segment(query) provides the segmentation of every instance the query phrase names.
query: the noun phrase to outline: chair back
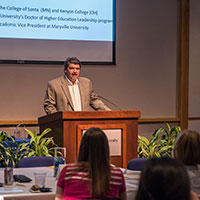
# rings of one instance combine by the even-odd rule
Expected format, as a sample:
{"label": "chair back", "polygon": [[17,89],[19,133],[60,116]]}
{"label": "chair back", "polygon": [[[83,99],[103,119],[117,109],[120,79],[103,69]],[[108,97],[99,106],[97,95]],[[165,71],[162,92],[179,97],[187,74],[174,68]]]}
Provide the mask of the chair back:
{"label": "chair back", "polygon": [[17,167],[20,168],[36,167],[51,166],[55,165],[54,164],[54,157],[44,156],[38,156],[34,157],[22,158],[23,159],[19,160]]}
{"label": "chair back", "polygon": [[135,158],[133,159],[128,162],[127,169],[131,170],[140,171],[141,171],[145,163],[148,159],[149,158]]}

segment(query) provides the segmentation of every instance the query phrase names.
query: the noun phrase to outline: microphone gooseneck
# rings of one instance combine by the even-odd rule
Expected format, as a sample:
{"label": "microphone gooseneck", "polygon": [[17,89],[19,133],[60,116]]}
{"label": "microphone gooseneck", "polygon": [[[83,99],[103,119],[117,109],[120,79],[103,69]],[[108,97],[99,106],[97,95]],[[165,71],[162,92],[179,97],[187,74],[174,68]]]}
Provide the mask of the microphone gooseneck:
{"label": "microphone gooseneck", "polygon": [[16,136],[21,133],[20,132],[18,129],[21,125],[24,125],[24,121],[21,122],[21,123],[17,125],[14,131],[14,136]]}
{"label": "microphone gooseneck", "polygon": [[100,95],[97,95],[98,97],[104,100],[112,105],[116,108],[118,109],[116,110],[120,110],[122,109],[117,106],[117,105],[106,98]]}

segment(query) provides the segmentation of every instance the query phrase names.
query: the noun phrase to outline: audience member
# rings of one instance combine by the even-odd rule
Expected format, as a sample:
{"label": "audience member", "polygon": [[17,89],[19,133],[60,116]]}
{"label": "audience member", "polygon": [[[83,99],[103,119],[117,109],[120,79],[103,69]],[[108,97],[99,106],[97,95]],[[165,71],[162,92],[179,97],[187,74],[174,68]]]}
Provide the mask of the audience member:
{"label": "audience member", "polygon": [[197,200],[198,198],[196,193],[190,191],[190,185],[189,178],[187,172],[182,164],[178,161],[172,158],[168,157],[162,157],[160,158],[152,158],[148,160],[145,164],[141,174],[139,186],[136,196],[135,200]]}
{"label": "audience member", "polygon": [[72,164],[68,164],[62,170],[57,183],[56,200],[65,199],[115,199],[117,198],[122,199],[126,199],[126,193],[125,182],[123,174],[121,170],[109,164],[109,149],[108,140],[105,134],[102,130],[98,128],[92,127],[87,130],[83,136],[81,142],[77,162]]}
{"label": "audience member", "polygon": [[200,135],[198,132],[190,130],[185,130],[181,132],[175,143],[173,152],[174,156],[174,158],[182,162],[187,170],[190,178],[192,191],[197,192],[199,196],[200,194],[200,173],[199,166],[198,166],[200,163]]}

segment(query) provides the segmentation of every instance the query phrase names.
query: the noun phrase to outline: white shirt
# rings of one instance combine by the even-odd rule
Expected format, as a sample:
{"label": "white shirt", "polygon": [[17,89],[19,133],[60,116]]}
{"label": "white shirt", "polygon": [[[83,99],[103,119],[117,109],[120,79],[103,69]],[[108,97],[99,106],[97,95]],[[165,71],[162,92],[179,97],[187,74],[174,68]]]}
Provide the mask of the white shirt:
{"label": "white shirt", "polygon": [[66,77],[68,76],[65,76],[67,80],[68,84],[68,86],[72,100],[74,107],[74,111],[82,111],[81,103],[80,90],[79,92],[78,82],[78,78],[74,84]]}

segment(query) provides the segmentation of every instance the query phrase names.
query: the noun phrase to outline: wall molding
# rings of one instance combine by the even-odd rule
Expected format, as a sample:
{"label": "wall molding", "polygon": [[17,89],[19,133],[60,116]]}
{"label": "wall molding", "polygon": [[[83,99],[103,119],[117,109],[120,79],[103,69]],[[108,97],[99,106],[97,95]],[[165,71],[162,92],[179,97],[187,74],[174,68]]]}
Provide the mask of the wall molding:
{"label": "wall molding", "polygon": [[10,126],[14,125],[17,126],[17,125],[22,123],[24,125],[38,125],[38,120],[0,120],[0,126],[9,126],[10,124]]}
{"label": "wall molding", "polygon": [[163,117],[165,118],[140,118],[139,120],[139,124],[148,123],[159,123],[168,122],[173,123],[171,122],[180,123],[180,119],[178,118],[167,118]]}
{"label": "wall molding", "polygon": [[200,117],[189,117],[188,120],[195,121],[196,120],[200,120]]}
{"label": "wall molding", "polygon": [[[21,123],[23,122],[23,126],[24,125],[28,126],[26,125],[32,126],[30,125],[37,126],[38,126],[38,120],[0,120],[0,126],[16,126]],[[163,117],[161,118],[139,118],[139,124],[150,123],[158,123],[167,122],[174,123],[172,122],[179,123],[180,123],[180,119],[178,118],[169,118]],[[199,119],[200,121],[200,118],[198,118]]]}
{"label": "wall molding", "polygon": [[181,0],[179,1],[180,5],[180,11],[179,18],[180,16],[179,25],[179,56],[178,61],[179,59],[178,66],[178,75],[179,75],[178,79],[179,83],[178,88],[178,110],[180,121],[180,126],[183,130],[188,128],[188,99],[189,91],[188,93],[189,81],[189,74],[188,76],[189,70],[189,33],[190,9],[190,0]]}

